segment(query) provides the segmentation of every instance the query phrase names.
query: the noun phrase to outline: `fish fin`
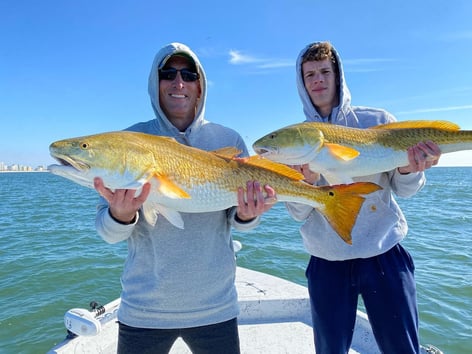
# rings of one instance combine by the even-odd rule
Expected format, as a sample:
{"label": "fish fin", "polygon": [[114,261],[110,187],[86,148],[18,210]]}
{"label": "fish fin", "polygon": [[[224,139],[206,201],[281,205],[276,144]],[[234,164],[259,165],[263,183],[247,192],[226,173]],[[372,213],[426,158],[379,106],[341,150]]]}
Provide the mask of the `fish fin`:
{"label": "fish fin", "polygon": [[165,140],[169,140],[169,141],[178,143],[180,144],[175,138],[167,136],[159,136],[159,139]]}
{"label": "fish fin", "polygon": [[236,157],[241,154],[242,151],[241,150],[236,148],[237,147],[225,147],[216,150],[210,151],[210,152],[215,154],[221,157],[228,158],[232,158]]}
{"label": "fish fin", "polygon": [[456,131],[460,130],[460,126],[454,123],[448,121],[432,120],[412,120],[408,121],[396,122],[375,126],[368,129],[401,129],[428,128],[439,129],[449,131]]}
{"label": "fish fin", "polygon": [[189,194],[182,189],[166,176],[158,174],[156,174],[152,177],[157,180],[158,184],[157,189],[164,195],[169,198],[178,199],[183,198],[187,199],[191,198]]}
{"label": "fish fin", "polygon": [[327,172],[323,172],[322,174],[323,176],[330,185],[349,184],[355,183],[351,177],[343,175],[334,174]]}
{"label": "fish fin", "polygon": [[280,174],[293,180],[299,181],[304,179],[305,177],[300,173],[294,169],[286,165],[269,160],[258,155],[254,155],[247,158],[245,158],[240,161],[241,163],[254,166],[279,173]]}
{"label": "fish fin", "polygon": [[337,158],[342,160],[347,161],[351,160],[357,157],[360,153],[360,152],[353,148],[337,144],[331,143],[326,143],[325,141],[324,145],[332,155],[333,155]]}
{"label": "fish fin", "polygon": [[364,195],[383,189],[376,184],[369,182],[358,182],[352,184],[318,187],[326,194],[325,202],[322,207],[316,207],[319,211],[326,219],[331,226],[346,243],[352,245],[352,241],[351,232],[354,226],[360,210],[365,200]]}
{"label": "fish fin", "polygon": [[157,205],[156,208],[160,214],[162,214],[171,224],[180,229],[184,229],[184,223],[182,218],[179,212],[175,210],[168,208],[165,207],[161,205]]}
{"label": "fish fin", "polygon": [[157,221],[158,214],[156,209],[153,203],[146,201],[143,205],[142,211],[145,219],[148,224],[154,227]]}
{"label": "fish fin", "polygon": [[184,229],[184,223],[180,213],[172,209],[167,208],[159,204],[152,202],[146,201],[143,205],[142,211],[145,219],[148,224],[154,227],[156,224],[159,213],[163,216],[172,224],[178,228]]}
{"label": "fish fin", "polygon": [[145,180],[143,181],[139,180],[137,181],[133,181],[119,188],[126,189],[133,189],[137,190],[143,187],[143,186],[146,181]]}

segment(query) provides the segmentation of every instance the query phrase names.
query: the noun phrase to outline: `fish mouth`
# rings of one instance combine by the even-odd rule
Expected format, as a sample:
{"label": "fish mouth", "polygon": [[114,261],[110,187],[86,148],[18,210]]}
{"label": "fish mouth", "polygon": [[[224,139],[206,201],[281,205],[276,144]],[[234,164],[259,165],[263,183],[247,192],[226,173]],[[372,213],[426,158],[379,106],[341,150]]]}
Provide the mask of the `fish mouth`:
{"label": "fish mouth", "polygon": [[90,166],[87,164],[81,161],[77,161],[68,156],[64,155],[55,155],[54,158],[60,165],[68,167],[71,167],[79,171],[89,170]]}
{"label": "fish mouth", "polygon": [[263,157],[270,155],[272,155],[277,152],[273,149],[271,149],[263,147],[258,147],[253,150],[259,155]]}

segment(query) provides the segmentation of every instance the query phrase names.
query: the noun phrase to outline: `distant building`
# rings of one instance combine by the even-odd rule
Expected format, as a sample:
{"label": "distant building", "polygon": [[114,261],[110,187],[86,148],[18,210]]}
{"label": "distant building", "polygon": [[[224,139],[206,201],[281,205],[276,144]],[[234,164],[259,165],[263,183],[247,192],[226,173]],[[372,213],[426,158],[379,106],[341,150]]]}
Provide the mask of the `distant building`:
{"label": "distant building", "polygon": [[46,172],[47,170],[46,166],[41,165],[34,168],[30,166],[17,164],[7,165],[4,162],[0,162],[0,172]]}

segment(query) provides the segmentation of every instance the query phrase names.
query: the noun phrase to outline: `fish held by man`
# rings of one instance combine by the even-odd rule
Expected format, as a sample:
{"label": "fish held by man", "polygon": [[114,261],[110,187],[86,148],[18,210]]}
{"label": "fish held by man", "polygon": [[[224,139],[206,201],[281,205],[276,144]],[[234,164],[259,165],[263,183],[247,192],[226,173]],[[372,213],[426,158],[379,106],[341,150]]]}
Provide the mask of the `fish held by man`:
{"label": "fish held by man", "polygon": [[362,129],[317,122],[307,122],[291,125],[268,134],[255,142],[252,147],[256,153],[273,161],[290,165],[308,164],[311,170],[322,174],[330,184],[352,183],[354,177],[365,176],[395,169],[395,168],[409,165],[407,149],[421,142],[431,141],[438,145],[442,154],[472,149],[472,130],[461,130],[456,124],[445,121],[433,121],[420,120],[398,122],[381,125],[366,129]]}
{"label": "fish held by man", "polygon": [[50,145],[50,154],[61,164],[48,166],[49,171],[92,189],[94,177],[100,177],[109,189],[137,189],[137,194],[146,181],[151,183],[151,192],[143,207],[145,218],[151,225],[155,224],[158,213],[162,214],[167,220],[177,227],[184,228],[183,222],[179,212],[207,212],[221,210],[238,205],[237,196],[238,187],[245,186],[247,181],[255,180],[273,187],[277,193],[277,201],[296,202],[309,205],[317,209],[328,221],[333,228],[345,242],[351,243],[351,232],[366,195],[381,189],[376,184],[365,182],[347,185],[316,187],[303,182],[303,175],[287,166],[256,156],[245,159],[237,159],[233,157],[239,152],[234,148],[227,148],[212,152],[205,151],[178,143],[173,138],[126,131],[119,131],[93,135],[56,141]]}

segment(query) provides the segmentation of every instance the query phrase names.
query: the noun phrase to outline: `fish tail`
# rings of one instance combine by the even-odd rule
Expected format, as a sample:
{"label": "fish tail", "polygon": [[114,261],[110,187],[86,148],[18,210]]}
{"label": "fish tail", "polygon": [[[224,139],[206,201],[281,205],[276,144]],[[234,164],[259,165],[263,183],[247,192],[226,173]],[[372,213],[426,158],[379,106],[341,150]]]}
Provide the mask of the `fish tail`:
{"label": "fish tail", "polygon": [[352,244],[352,239],[351,232],[364,201],[364,195],[370,194],[382,188],[378,185],[370,182],[358,182],[350,184],[320,187],[325,195],[325,200],[324,207],[317,208],[324,216],[329,223],[342,239],[348,244]]}

